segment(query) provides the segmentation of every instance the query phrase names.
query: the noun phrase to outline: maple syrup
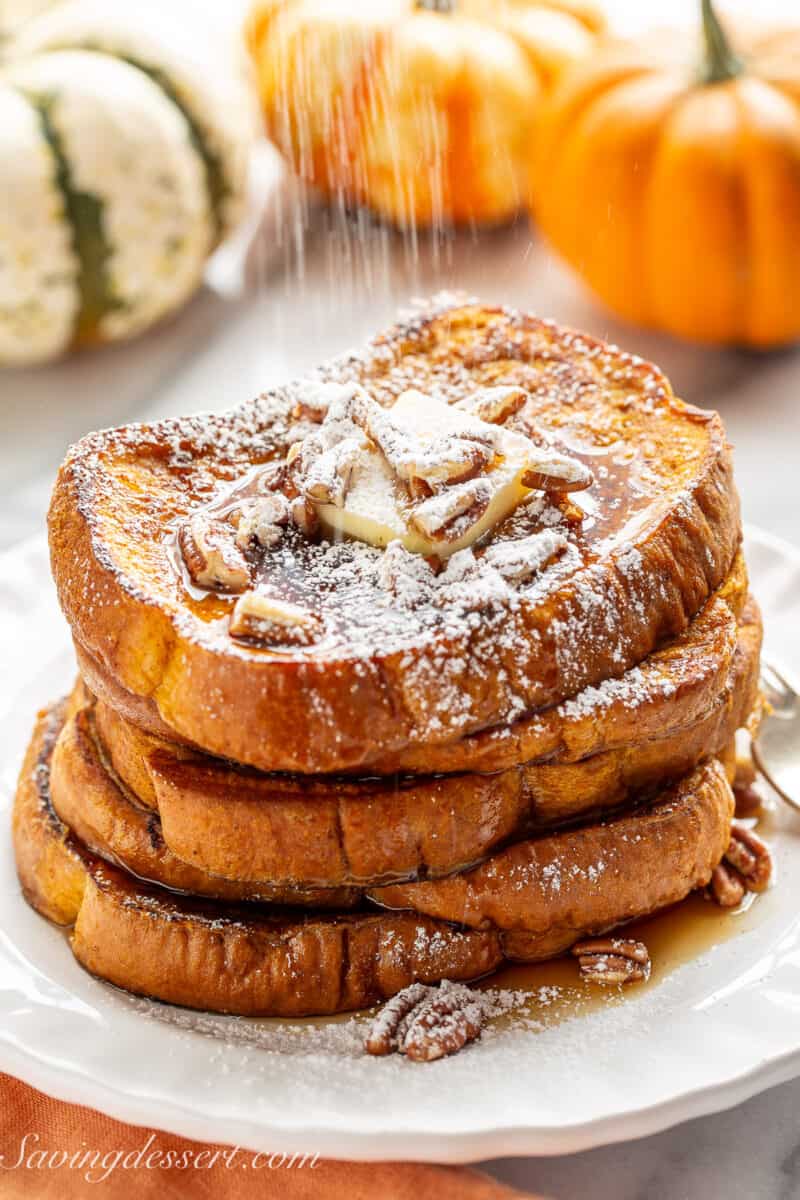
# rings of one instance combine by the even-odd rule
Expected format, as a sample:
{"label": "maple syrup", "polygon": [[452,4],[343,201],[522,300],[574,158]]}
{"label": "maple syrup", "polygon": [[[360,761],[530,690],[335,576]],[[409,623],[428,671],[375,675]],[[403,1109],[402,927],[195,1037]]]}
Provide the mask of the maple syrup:
{"label": "maple syrup", "polygon": [[[571,1018],[619,1004],[661,984],[676,969],[702,956],[715,947],[752,928],[757,921],[765,898],[749,891],[736,909],[723,909],[696,891],[684,900],[651,916],[634,921],[615,931],[615,935],[643,942],[649,950],[652,967],[649,980],[624,987],[603,988],[581,978],[576,960],[568,955],[538,963],[507,965],[476,986],[491,989],[506,989],[530,993],[530,1000],[515,1008],[513,1015],[499,1021],[519,1019],[521,1012],[545,1029]],[[755,819],[742,822],[768,839],[775,811],[765,806]]]}

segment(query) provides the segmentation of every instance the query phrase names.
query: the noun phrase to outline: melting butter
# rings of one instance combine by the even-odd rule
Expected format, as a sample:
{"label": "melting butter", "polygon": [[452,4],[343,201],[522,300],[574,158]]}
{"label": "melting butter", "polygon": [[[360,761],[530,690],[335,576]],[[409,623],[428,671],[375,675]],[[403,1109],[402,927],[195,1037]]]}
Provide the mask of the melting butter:
{"label": "melting butter", "polygon": [[411,552],[444,558],[472,544],[507,517],[532,491],[521,483],[531,448],[529,440],[520,434],[483,421],[471,414],[416,391],[410,390],[400,396],[389,412],[397,427],[419,442],[423,449],[442,436],[463,434],[466,429],[491,437],[495,451],[494,460],[479,476],[491,491],[489,503],[481,518],[454,540],[426,536],[411,524],[414,503],[380,451],[366,442],[358,454],[350,479],[343,507],[323,503],[316,506],[321,525],[330,537],[346,536],[383,548],[397,539]]}

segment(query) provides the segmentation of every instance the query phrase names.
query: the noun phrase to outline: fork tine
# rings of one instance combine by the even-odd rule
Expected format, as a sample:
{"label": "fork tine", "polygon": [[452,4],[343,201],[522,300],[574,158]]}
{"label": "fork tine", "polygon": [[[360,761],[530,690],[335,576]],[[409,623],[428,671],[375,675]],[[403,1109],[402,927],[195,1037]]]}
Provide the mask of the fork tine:
{"label": "fork tine", "polygon": [[761,667],[761,672],[762,678],[768,685],[776,690],[794,694],[794,690],[785,678],[773,663],[769,662],[762,662]]}
{"label": "fork tine", "polygon": [[794,705],[798,701],[798,696],[795,690],[772,663],[762,662],[760,672],[760,682],[770,704],[775,708],[781,708]]}

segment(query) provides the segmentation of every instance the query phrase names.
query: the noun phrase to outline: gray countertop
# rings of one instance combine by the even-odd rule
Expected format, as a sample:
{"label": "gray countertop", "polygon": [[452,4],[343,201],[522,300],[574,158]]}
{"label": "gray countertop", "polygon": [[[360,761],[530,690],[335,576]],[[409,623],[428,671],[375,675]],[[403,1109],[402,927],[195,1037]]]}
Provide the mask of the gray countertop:
{"label": "gray countertop", "polygon": [[[522,222],[510,229],[454,241],[413,243],[368,224],[359,228],[346,217],[318,214],[301,255],[284,191],[269,207],[257,235],[252,231],[214,263],[204,292],[169,325],[133,344],[86,355],[47,369],[0,374],[0,547],[42,529],[51,480],[68,444],[89,428],[169,414],[224,408],[359,342],[389,322],[408,299],[449,287],[523,307],[604,336],[658,362],[668,372],[679,395],[702,406],[720,408],[736,450],[737,471],[745,518],[800,546],[798,483],[800,353],[721,352],[683,345],[618,324],[597,308]],[[789,1197],[800,1194],[799,1082],[772,1091],[730,1112],[693,1122],[648,1139],[560,1159],[523,1160],[493,1164],[491,1169],[517,1186],[563,1198],[675,1200],[699,1196]]]}
{"label": "gray countertop", "polygon": [[652,1137],[559,1158],[505,1160],[487,1164],[492,1173],[510,1185],[561,1200],[675,1200],[788,1200],[800,1196],[800,1132],[797,1115],[800,1098],[800,1080],[774,1089],[724,1113],[693,1121]]}

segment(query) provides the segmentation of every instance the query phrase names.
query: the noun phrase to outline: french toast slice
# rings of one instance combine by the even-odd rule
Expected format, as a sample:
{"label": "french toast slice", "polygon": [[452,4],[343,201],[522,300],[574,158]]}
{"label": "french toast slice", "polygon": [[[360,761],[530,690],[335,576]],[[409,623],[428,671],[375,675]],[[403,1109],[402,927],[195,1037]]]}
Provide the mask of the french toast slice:
{"label": "french toast slice", "polygon": [[[521,313],[467,303],[433,310],[376,338],[364,351],[322,367],[313,379],[286,386],[224,416],[167,421],[92,434],[72,448],[56,480],[49,517],[52,566],[62,606],[73,631],[82,671],[93,692],[143,729],[267,771],[329,772],[361,767],[416,745],[440,746],[560,702],[637,664],[664,640],[679,635],[730,571],[741,533],[729,451],[720,416],[682,404],[658,369],[630,355]],[[265,554],[256,567],[255,587],[313,614],[311,643],[267,648],[228,634],[233,598],[189,586],[177,552],[180,523],[222,503],[256,468],[284,459],[295,438],[294,415],[321,382],[362,385],[373,399],[386,407],[411,386],[455,406],[486,386],[513,385],[526,391],[525,404],[506,422],[511,432],[547,437],[593,473],[594,484],[575,501],[525,503],[488,533],[473,558],[478,575],[486,575],[489,549],[550,530],[566,550],[524,587],[489,594],[469,584],[412,606],[390,598],[382,582],[384,551],[356,540],[314,542],[287,536],[280,555]]]}
{"label": "french toast slice", "polygon": [[727,678],[699,720],[684,726],[665,703],[661,735],[573,762],[533,763],[492,774],[463,774],[430,778],[363,780],[266,776],[172,747],[138,731],[102,704],[89,703],[67,723],[56,746],[51,783],[53,802],[60,816],[92,850],[143,877],[182,890],[225,898],[223,880],[232,880],[258,894],[259,888],[361,886],[449,875],[471,867],[504,844],[550,826],[588,817],[628,803],[642,792],[682,776],[708,755],[721,753],[757,705],[761,624],[753,602],[743,612]]}
{"label": "french toast slice", "polygon": [[487,974],[502,961],[498,933],[468,930],[408,913],[386,915],[373,909],[354,913],[305,913],[296,909],[241,907],[182,897],[146,884],[91,854],[56,816],[49,797],[49,764],[63,713],[56,711],[40,715],[23,765],[14,808],[13,835],[18,872],[25,897],[36,910],[58,924],[72,927],[71,946],[78,961],[90,972],[128,991],[192,1008],[251,1016],[323,1015],[365,1007],[389,997],[415,981],[468,980]]}
{"label": "french toast slice", "polygon": [[[529,842],[515,848],[524,877],[491,878],[489,864],[460,879],[376,890],[382,906],[412,900],[422,907],[463,905],[463,917],[477,928],[409,910],[365,909],[349,913],[303,913],[296,909],[229,905],[183,897],[144,883],[91,854],[56,816],[49,793],[50,761],[63,711],[40,715],[21,773],[13,814],[14,847],[23,894],[35,909],[60,925],[72,926],[71,946],[78,961],[92,973],[131,992],[194,1008],[256,1016],[322,1015],[366,1006],[394,994],[415,980],[472,979],[492,971],[505,957],[542,958],[560,953],[581,936],[602,931],[675,902],[706,881],[728,844],[733,797],[722,767],[716,760],[708,760],[636,814]],[[490,917],[510,926],[483,928]],[[426,892],[453,883],[460,891]]]}
{"label": "french toast slice", "polygon": [[[729,575],[684,632],[618,679],[529,718],[473,735],[447,746],[415,747],[371,767],[370,774],[385,776],[478,772],[495,773],[530,762],[574,762],[608,750],[628,746],[662,735],[666,729],[688,726],[707,714],[727,685],[739,638],[739,624],[746,605],[750,606],[744,627],[760,626],[760,615],[749,592],[744,556],[739,552]],[[200,754],[187,745],[151,735],[128,721],[107,702],[97,702],[94,720],[110,761],[119,776],[147,807],[158,807],[149,761],[158,752],[164,761],[175,760],[211,767],[216,760],[220,774],[231,764]],[[78,708],[92,703],[92,695],[80,678],[72,697]]]}
{"label": "french toast slice", "polygon": [[233,903],[252,902],[285,906],[346,909],[358,905],[360,892],[343,885],[330,887],[231,879],[214,875],[176,856],[165,841],[158,815],[139,805],[129,791],[109,772],[92,734],[88,710],[80,708],[63,722],[53,748],[49,780],[50,798],[55,813],[90,851],[112,864],[117,864],[142,881],[156,883],[176,892]]}
{"label": "french toast slice", "polygon": [[516,843],[468,872],[442,880],[390,886],[368,891],[369,897],[389,909],[412,910],[477,929],[498,928],[521,936],[516,941],[518,957],[547,959],[571,945],[587,928],[596,933],[673,904],[707,882],[729,845],[734,806],[733,793],[724,768],[716,758],[707,759],[661,794],[648,807],[602,819],[596,823]]}
{"label": "french toast slice", "polygon": [[577,762],[585,758],[659,737],[666,729],[692,725],[706,715],[726,683],[737,643],[737,626],[747,604],[755,603],[749,594],[745,559],[739,550],[729,575],[681,634],[661,645],[639,664],[617,677],[586,689],[562,703],[506,725],[489,728],[445,745],[415,745],[372,762],[369,767],[378,774],[407,773],[445,773],[456,771],[498,772],[520,763],[535,761]]}

